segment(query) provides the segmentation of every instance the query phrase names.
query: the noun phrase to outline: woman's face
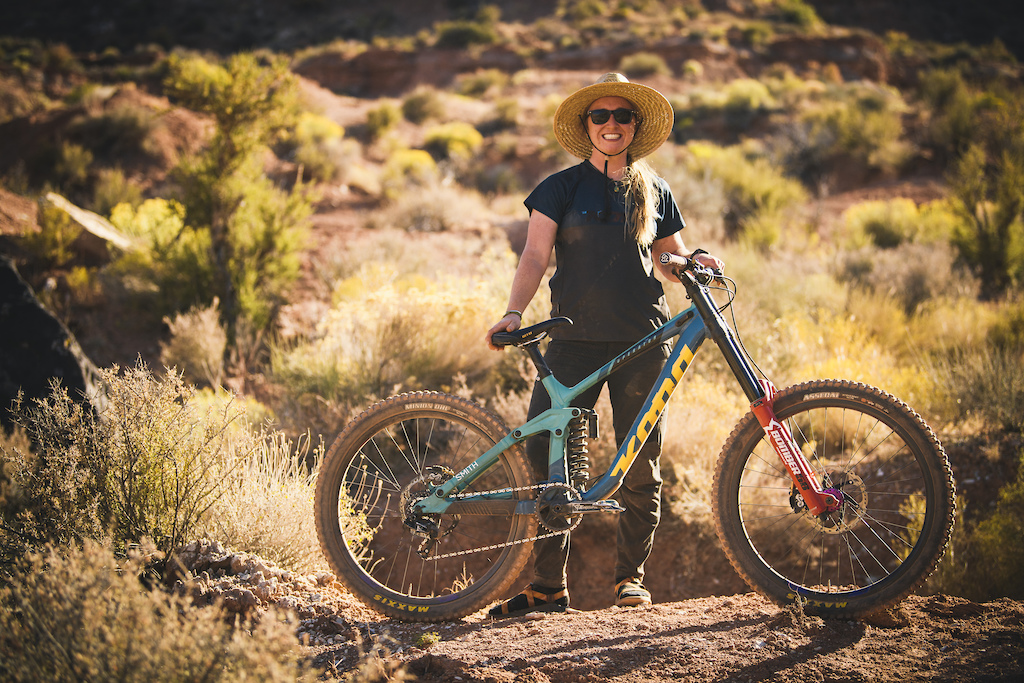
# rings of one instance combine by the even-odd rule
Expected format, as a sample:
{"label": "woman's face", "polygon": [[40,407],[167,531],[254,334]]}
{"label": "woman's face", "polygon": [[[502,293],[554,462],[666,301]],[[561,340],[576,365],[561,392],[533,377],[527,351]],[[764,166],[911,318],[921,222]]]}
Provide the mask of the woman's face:
{"label": "woman's face", "polygon": [[[626,124],[617,123],[614,116],[609,116],[607,121],[602,124],[595,124],[588,115],[585,120],[590,140],[602,154],[610,156],[622,153],[632,143],[636,130],[636,121],[635,116]],[[603,97],[596,100],[587,108],[587,112],[602,109],[613,111],[620,109],[634,110],[634,106],[626,99],[619,97]]]}

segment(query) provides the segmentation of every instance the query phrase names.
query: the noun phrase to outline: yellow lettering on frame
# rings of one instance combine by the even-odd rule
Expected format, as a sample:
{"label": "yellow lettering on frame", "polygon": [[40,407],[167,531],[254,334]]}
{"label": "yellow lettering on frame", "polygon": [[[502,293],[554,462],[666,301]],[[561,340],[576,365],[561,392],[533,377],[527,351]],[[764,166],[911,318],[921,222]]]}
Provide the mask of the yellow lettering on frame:
{"label": "yellow lettering on frame", "polygon": [[693,353],[684,345],[677,361],[672,367],[671,375],[663,381],[655,398],[640,424],[638,428],[638,433],[631,438],[624,453],[615,464],[611,472],[612,476],[618,476],[626,472],[634,460],[642,444],[653,429],[673,392],[683,375],[687,364],[692,361]]}

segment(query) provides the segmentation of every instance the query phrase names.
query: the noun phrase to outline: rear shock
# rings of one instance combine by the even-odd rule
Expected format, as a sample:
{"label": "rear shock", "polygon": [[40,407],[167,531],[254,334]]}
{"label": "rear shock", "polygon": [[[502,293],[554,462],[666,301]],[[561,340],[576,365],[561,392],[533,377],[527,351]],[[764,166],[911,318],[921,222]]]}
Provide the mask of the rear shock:
{"label": "rear shock", "polygon": [[598,438],[598,416],[595,410],[588,409],[580,409],[581,413],[568,424],[567,445],[567,459],[570,482],[573,487],[582,489],[583,485],[589,480],[590,461],[588,454],[588,440]]}

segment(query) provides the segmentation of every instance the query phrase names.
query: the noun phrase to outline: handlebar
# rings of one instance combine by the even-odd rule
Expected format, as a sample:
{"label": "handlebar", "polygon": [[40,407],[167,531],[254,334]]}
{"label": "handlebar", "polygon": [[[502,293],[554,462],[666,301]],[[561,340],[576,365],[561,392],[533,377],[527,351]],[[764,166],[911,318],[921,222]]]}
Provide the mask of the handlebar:
{"label": "handlebar", "polygon": [[660,254],[660,262],[664,265],[670,265],[677,277],[680,277],[680,273],[687,272],[692,273],[695,279],[701,284],[705,285],[722,276],[722,272],[720,269],[710,268],[700,263],[694,258],[687,257],[668,252],[664,252]]}

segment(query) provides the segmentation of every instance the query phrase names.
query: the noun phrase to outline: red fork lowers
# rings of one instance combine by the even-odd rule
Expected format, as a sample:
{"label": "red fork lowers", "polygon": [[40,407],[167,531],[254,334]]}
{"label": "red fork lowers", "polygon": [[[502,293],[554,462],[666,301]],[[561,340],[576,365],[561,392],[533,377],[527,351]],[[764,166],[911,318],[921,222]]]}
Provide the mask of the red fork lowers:
{"label": "red fork lowers", "polygon": [[806,503],[809,513],[815,516],[838,509],[841,500],[832,492],[823,490],[807,460],[797,446],[788,428],[776,418],[773,408],[773,402],[776,392],[775,387],[766,380],[761,380],[765,396],[751,403],[751,408],[776,452],[779,456],[794,484]]}

